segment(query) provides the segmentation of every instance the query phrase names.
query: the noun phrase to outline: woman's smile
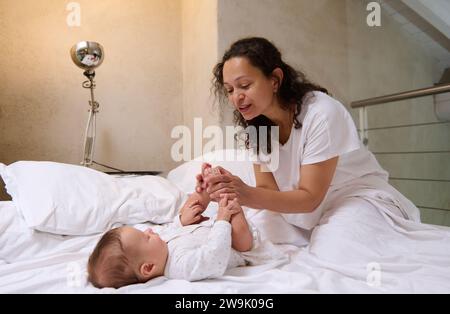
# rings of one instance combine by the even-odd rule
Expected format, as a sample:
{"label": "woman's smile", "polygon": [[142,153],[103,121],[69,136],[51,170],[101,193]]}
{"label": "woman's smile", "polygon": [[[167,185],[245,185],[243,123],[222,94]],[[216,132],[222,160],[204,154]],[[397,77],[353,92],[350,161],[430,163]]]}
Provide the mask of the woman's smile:
{"label": "woman's smile", "polygon": [[250,104],[242,104],[244,105],[240,105],[238,108],[238,110],[242,113],[240,114],[244,114],[246,113],[250,110],[252,105]]}

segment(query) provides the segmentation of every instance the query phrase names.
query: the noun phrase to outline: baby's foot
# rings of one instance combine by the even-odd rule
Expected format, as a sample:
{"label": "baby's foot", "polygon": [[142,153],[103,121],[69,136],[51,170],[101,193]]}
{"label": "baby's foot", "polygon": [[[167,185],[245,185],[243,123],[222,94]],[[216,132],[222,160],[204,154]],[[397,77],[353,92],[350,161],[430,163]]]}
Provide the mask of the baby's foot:
{"label": "baby's foot", "polygon": [[219,168],[217,167],[208,167],[204,169],[203,175],[205,178],[210,176],[213,175],[213,176],[215,175],[219,175],[221,174]]}

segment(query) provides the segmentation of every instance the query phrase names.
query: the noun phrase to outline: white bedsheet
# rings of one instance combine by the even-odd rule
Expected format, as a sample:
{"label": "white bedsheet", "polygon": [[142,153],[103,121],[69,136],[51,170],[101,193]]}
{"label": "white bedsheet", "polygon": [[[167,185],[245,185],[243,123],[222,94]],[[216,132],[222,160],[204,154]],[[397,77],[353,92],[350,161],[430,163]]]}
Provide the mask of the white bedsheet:
{"label": "white bedsheet", "polygon": [[[100,236],[78,237],[74,236],[66,237],[41,233],[26,229],[12,202],[0,202],[0,293],[317,293],[437,293],[450,293],[450,228],[438,227],[407,221],[373,209],[368,205],[353,211],[330,211],[323,218],[320,225],[313,231],[309,245],[304,245],[308,236],[297,240],[297,246],[286,244],[279,246],[291,256],[289,262],[277,262],[260,266],[238,268],[227,271],[226,275],[218,279],[195,282],[157,278],[146,283],[117,289],[97,289],[86,283],[85,276],[87,258]],[[256,224],[265,222],[257,212],[248,211],[249,220]],[[292,240],[292,230],[286,230],[286,239]],[[282,231],[278,230],[275,237],[282,238]],[[273,236],[273,230],[268,230],[266,235]]]}

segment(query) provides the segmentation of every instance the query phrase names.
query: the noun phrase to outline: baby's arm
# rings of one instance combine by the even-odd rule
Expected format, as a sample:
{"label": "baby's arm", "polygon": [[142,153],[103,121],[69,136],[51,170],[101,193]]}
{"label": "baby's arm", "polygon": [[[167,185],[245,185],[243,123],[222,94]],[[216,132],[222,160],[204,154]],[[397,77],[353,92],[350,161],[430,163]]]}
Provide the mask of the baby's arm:
{"label": "baby's arm", "polygon": [[[188,199],[180,210],[180,221],[183,226],[199,223],[209,218],[203,217],[202,214],[205,211],[211,200],[208,193],[207,193],[205,188],[200,192],[195,192],[189,195]],[[203,169],[203,175],[205,178],[210,175],[220,173],[220,172],[217,168],[213,168],[209,165]]]}
{"label": "baby's arm", "polygon": [[[188,199],[187,203],[191,203],[194,201],[199,201],[200,204],[205,210],[209,204],[211,200],[208,193],[207,193],[205,188],[201,192],[197,192],[197,191],[191,194]],[[209,177],[207,176],[213,175],[220,174],[220,170],[216,168],[212,168],[209,164],[202,169],[202,174],[204,178]]]}
{"label": "baby's arm", "polygon": [[194,201],[198,201],[203,208],[206,209],[209,204],[211,200],[208,193],[207,194],[206,190],[201,191],[203,192],[195,192],[189,195],[189,199],[188,197],[187,203],[190,203]]}
{"label": "baby's arm", "polygon": [[202,214],[206,209],[208,205],[209,201],[209,196],[208,199],[204,197],[203,193],[199,193],[195,192],[189,196],[187,200],[179,211],[180,217],[179,215],[179,220],[182,226],[185,226],[193,224],[197,224],[209,219],[208,217],[204,217]]}

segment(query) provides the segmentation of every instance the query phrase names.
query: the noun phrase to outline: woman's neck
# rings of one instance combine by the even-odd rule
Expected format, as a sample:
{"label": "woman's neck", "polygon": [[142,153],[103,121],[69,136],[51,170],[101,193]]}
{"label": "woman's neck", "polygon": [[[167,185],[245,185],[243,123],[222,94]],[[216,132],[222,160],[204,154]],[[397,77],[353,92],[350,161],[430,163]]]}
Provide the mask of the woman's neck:
{"label": "woman's neck", "polygon": [[285,110],[281,108],[280,104],[274,104],[271,110],[264,114],[268,118],[273,122],[279,127],[279,140],[281,144],[284,144],[289,138],[291,131],[293,123],[293,119],[294,113],[292,109]]}

